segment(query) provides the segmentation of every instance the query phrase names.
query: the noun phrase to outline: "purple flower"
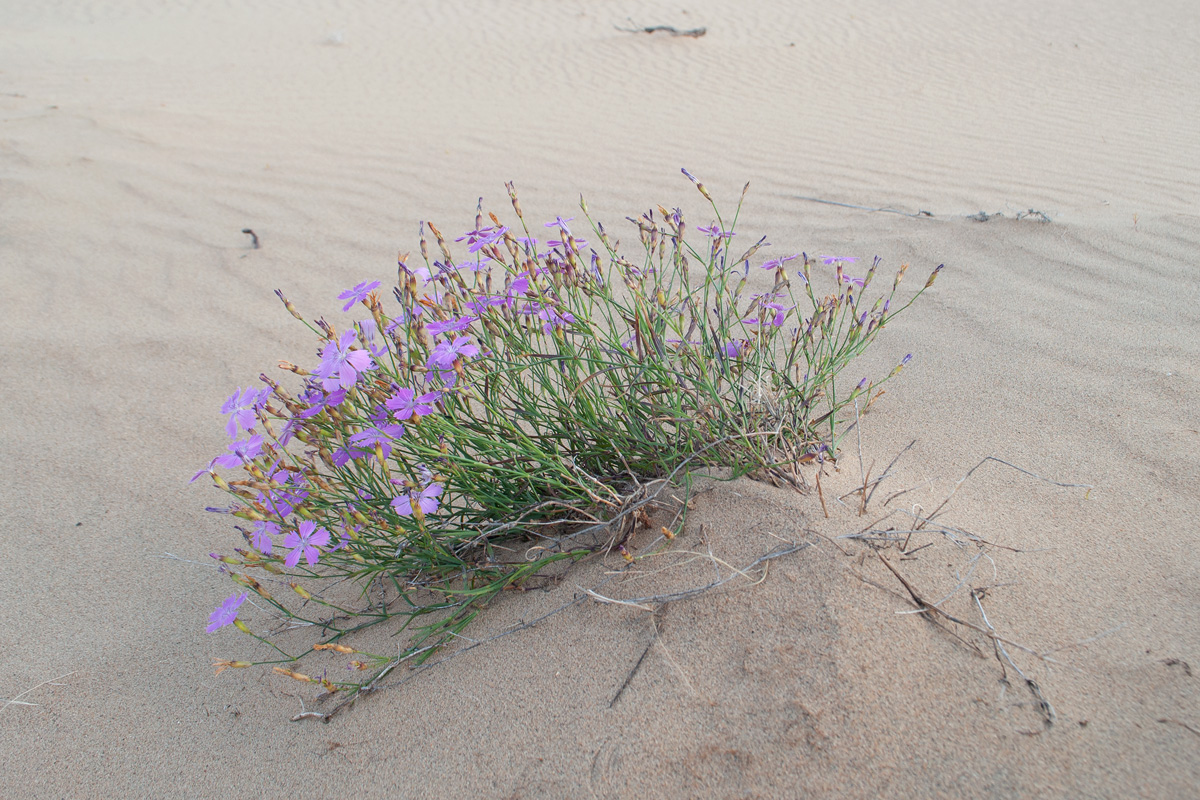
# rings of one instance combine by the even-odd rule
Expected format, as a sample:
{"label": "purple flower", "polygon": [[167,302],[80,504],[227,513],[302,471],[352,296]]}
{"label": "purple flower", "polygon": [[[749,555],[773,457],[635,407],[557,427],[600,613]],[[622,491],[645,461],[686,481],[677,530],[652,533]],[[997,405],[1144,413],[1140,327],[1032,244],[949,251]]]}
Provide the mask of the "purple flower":
{"label": "purple flower", "polygon": [[251,387],[243,391],[239,388],[225,402],[220,409],[222,413],[231,415],[226,427],[228,435],[232,438],[236,437],[239,425],[243,430],[249,432],[257,421],[255,410],[265,403],[271,391],[267,389],[256,391]]}
{"label": "purple flower", "polygon": [[379,359],[388,353],[387,346],[376,345],[375,338],[378,331],[378,327],[374,319],[368,318],[369,319],[360,320],[357,324],[362,335],[362,338],[367,350],[375,359]]}
{"label": "purple flower", "polygon": [[426,367],[430,369],[447,370],[452,369],[455,361],[461,357],[468,358],[478,355],[480,351],[477,345],[471,342],[470,337],[460,337],[451,342],[441,342],[435,347],[427,361]]}
{"label": "purple flower", "polygon": [[508,288],[506,293],[510,301],[518,295],[523,294],[528,292],[530,283],[527,273],[521,273],[512,283]]}
{"label": "purple flower", "polygon": [[210,623],[205,630],[211,633],[234,622],[237,617],[237,609],[243,604],[247,597],[246,593],[231,596],[224,601],[214,611],[210,617]]}
{"label": "purple flower", "polygon": [[318,385],[311,384],[308,390],[300,398],[311,405],[299,413],[298,418],[307,419],[315,416],[325,409],[339,406],[345,399],[347,392],[343,389],[339,389],[328,394],[324,393]]}
{"label": "purple flower", "polygon": [[428,323],[425,326],[429,333],[435,336],[449,331],[459,332],[467,329],[479,317],[466,316],[462,316],[445,321],[436,321]]}
{"label": "purple flower", "polygon": [[484,313],[488,308],[496,306],[504,306],[510,304],[511,298],[503,296],[485,296],[481,301],[477,301],[467,302],[464,304],[467,309],[478,315]]}
{"label": "purple flower", "polygon": [[770,324],[776,327],[780,327],[783,325],[787,312],[794,308],[794,305],[786,307],[779,303],[763,303],[764,309],[776,310],[776,314]]}
{"label": "purple flower", "polygon": [[384,425],[371,427],[352,435],[350,439],[351,444],[365,449],[369,452],[373,452],[377,444],[382,451],[384,459],[389,458],[392,450],[392,440],[404,434],[404,426],[395,424]]}
{"label": "purple flower", "polygon": [[[259,493],[258,500],[273,513],[281,518],[291,515],[296,508],[308,498],[309,494],[305,489],[297,487],[290,490],[281,488]],[[278,482],[283,483],[287,478],[281,478],[279,473],[272,477]]]}
{"label": "purple flower", "polygon": [[364,281],[338,295],[338,299],[346,300],[348,301],[343,308],[344,312],[349,311],[355,304],[364,300],[370,292],[376,289],[381,285],[379,281],[374,281],[368,282]]}
{"label": "purple flower", "polygon": [[405,387],[398,389],[395,395],[386,401],[387,408],[393,410],[396,420],[406,420],[415,415],[419,417],[433,413],[434,409],[431,404],[436,402],[440,399],[441,393],[437,391],[427,393],[417,396],[413,389]]}
{"label": "purple flower", "polygon": [[234,442],[228,446],[229,453],[214,458],[210,465],[210,469],[214,464],[229,469],[236,468],[248,464],[260,455],[262,451],[263,439],[261,435],[255,435],[246,440]]}
{"label": "purple flower", "polygon": [[761,269],[776,269],[781,268],[784,263],[798,258],[798,255],[792,255],[769,260],[761,265]]}
{"label": "purple flower", "polygon": [[500,241],[509,229],[506,227],[489,227],[484,228],[469,232],[460,237],[455,240],[456,242],[469,241],[469,253],[476,253],[484,247]]}
{"label": "purple flower", "polygon": [[322,385],[328,392],[339,388],[348,389],[354,386],[360,373],[376,367],[368,351],[351,349],[356,340],[356,333],[352,330],[346,330],[338,342],[329,342],[322,351],[322,363],[313,371],[314,375],[322,379]]}
{"label": "purple flower", "polygon": [[567,223],[574,220],[574,217],[564,219],[560,216],[557,216],[553,222],[545,223],[543,227],[552,228],[558,228],[570,236],[571,232],[567,224]]}
{"label": "purple flower", "polygon": [[332,452],[331,457],[333,464],[339,468],[343,467],[352,460],[367,457],[370,455],[369,451],[344,447],[339,447]]}
{"label": "purple flower", "polygon": [[832,265],[840,262],[847,263],[852,263],[857,261],[859,257],[849,257],[826,255],[819,256],[825,265]]}
{"label": "purple flower", "polygon": [[862,279],[856,278],[849,275],[843,274],[842,277],[843,282],[855,285],[861,288],[864,287],[864,280]]}
{"label": "purple flower", "polygon": [[[589,242],[585,239],[573,239],[576,249],[587,246]],[[547,244],[552,247],[559,247],[564,246],[564,241],[558,240],[548,240]]]}
{"label": "purple flower", "polygon": [[316,565],[321,552],[319,548],[328,544],[330,540],[330,533],[323,527],[318,528],[314,522],[306,520],[300,522],[297,530],[290,533],[284,538],[283,546],[293,548],[285,559],[285,565],[289,568],[294,568],[298,563],[302,554],[310,567]]}
{"label": "purple flower", "polygon": [[398,262],[400,267],[406,274],[418,277],[425,281],[429,281],[431,277],[430,273],[427,267],[423,265],[419,265],[414,268],[410,268],[403,262]]}
{"label": "purple flower", "polygon": [[[438,483],[429,483],[416,497],[417,505],[423,514],[430,514],[436,511],[440,504],[438,498],[444,492],[444,487]],[[401,516],[411,516],[413,512],[412,502],[414,498],[411,490],[393,499],[391,504]]]}
{"label": "purple flower", "polygon": [[711,238],[722,238],[729,239],[736,235],[733,231],[722,231],[715,222],[707,227],[702,226],[697,228],[697,230],[705,234]]}
{"label": "purple flower", "polygon": [[741,355],[747,344],[746,340],[731,340],[723,345],[722,351],[725,356],[731,358],[735,358]]}
{"label": "purple flower", "polygon": [[264,520],[256,522],[255,528],[250,535],[250,545],[260,552],[266,555],[271,555],[273,548],[273,543],[270,536],[280,534],[280,527],[275,523]]}
{"label": "purple flower", "polygon": [[543,328],[543,332],[548,334],[555,328],[560,327],[564,327],[569,324],[576,322],[576,318],[569,312],[562,312],[550,306],[542,306],[538,313],[539,318],[544,322]]}

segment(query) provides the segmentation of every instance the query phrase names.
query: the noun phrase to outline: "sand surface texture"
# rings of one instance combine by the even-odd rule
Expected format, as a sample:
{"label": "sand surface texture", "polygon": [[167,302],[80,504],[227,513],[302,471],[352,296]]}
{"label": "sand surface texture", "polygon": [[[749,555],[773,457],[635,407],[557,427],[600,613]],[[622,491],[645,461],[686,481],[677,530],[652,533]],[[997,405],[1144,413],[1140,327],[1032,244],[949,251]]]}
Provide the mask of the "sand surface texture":
{"label": "sand surface texture", "polygon": [[[818,3],[398,2],[208,3],[4,2],[0,20],[0,583],[5,592],[0,634],[0,796],[12,797],[331,796],[461,797],[1185,797],[1200,785],[1200,564],[1196,556],[1200,495],[1200,13],[1193,2]],[[459,232],[473,227],[476,197],[507,218],[503,181],[516,180],[530,218],[576,214],[579,192],[610,228],[651,205],[681,206],[698,225],[710,215],[679,167],[692,169],[726,206],[752,181],[741,229],[769,234],[773,252],[881,256],[886,270],[908,261],[913,284],[944,261],[940,281],[850,372],[877,375],[911,351],[915,361],[861,422],[861,461],[877,475],[913,439],[862,517],[851,491],[863,480],[854,437],[823,481],[830,517],[815,498],[745,479],[704,492],[678,545],[741,566],[785,539],[815,544],[774,564],[759,585],[671,604],[654,619],[636,609],[585,603],[373,696],[329,724],[288,718],[313,703],[310,688],[258,668],[213,675],[211,659],[263,655],[233,629],[205,634],[208,612],[234,589],[206,554],[235,546],[228,518],[202,511],[224,496],[189,477],[226,446],[220,403],[281,358],[311,362],[315,342],[271,294],[279,287],[307,314],[337,316],[336,293],[365,279],[391,280],[397,251],[415,249],[419,219]],[[942,520],[998,544],[983,557],[934,533],[883,553],[927,599],[969,622],[983,624],[968,590],[988,586],[982,607],[1005,638],[1054,657],[1053,663],[1007,648],[1054,708],[1051,726],[1026,685],[975,630],[930,623],[866,543],[844,539],[883,515],[930,511],[987,455],[1086,489],[1057,487],[989,462],[957,491]],[[479,636],[543,614],[622,563],[593,559],[552,591],[504,595],[475,630]],[[711,577],[708,563],[664,576],[634,572],[608,588],[627,598]],[[708,29],[700,39],[619,32],[632,24]]]}

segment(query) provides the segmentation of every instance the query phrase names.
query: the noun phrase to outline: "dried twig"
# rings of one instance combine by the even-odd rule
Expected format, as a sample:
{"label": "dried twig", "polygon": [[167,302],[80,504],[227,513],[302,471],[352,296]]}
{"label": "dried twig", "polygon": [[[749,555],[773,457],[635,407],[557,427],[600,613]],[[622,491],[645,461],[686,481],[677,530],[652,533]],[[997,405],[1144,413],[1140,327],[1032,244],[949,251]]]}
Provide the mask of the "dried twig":
{"label": "dried twig", "polygon": [[827,200],[815,197],[799,196],[795,196],[797,199],[824,204],[874,212],[894,213],[909,217],[918,218],[933,218],[934,214],[920,209],[917,213],[907,212],[892,208],[879,208]]}
{"label": "dried twig", "polygon": [[956,484],[945,500],[931,513],[926,517],[925,522],[918,526],[918,531],[927,522],[932,521],[936,516],[950,501],[964,482],[978,469],[988,462],[993,461],[1002,464],[1037,480],[1056,486],[1067,488],[1085,488],[1089,490],[1095,487],[1089,484],[1068,483],[1051,480],[1043,477],[1009,462],[994,456],[987,456],[967,472]]}
{"label": "dried twig", "polygon": [[643,26],[639,26],[630,19],[627,18],[632,27],[625,28],[614,25],[614,28],[623,32],[652,34],[658,32],[664,32],[674,36],[678,36],[694,38],[700,38],[706,34],[706,27],[690,29],[678,29],[672,26],[665,25]]}
{"label": "dried twig", "polygon": [[668,604],[664,603],[657,609],[653,611],[651,619],[652,625],[652,637],[637,660],[620,687],[609,703],[611,709],[620,698],[640,668],[650,650],[656,642],[661,632],[660,621],[665,614]]}
{"label": "dried twig", "polygon": [[38,704],[22,701],[20,698],[24,697],[37,689],[47,685],[61,685],[56,682],[76,673],[73,671],[41,682],[32,687],[21,692],[13,697],[6,700],[0,708],[0,712],[4,711],[9,705],[20,705],[35,706]]}
{"label": "dried twig", "polygon": [[1002,656],[1024,681],[1026,686],[1037,701],[1038,710],[1043,715],[1044,723],[1048,729],[1057,719],[1055,709],[1044,696],[1038,684],[1018,667],[1006,650],[1003,642],[996,634],[994,628],[988,619],[981,602],[981,592],[973,591],[972,596],[984,622],[991,634],[998,660]]}

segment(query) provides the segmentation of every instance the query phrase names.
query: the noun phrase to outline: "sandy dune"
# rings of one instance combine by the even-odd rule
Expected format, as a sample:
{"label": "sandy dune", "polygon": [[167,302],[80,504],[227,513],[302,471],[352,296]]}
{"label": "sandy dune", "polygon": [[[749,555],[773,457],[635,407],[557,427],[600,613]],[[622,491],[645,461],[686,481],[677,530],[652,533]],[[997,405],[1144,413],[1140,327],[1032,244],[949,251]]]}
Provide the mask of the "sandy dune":
{"label": "sandy dune", "polygon": [[[6,3],[0,22],[0,503],[5,608],[0,626],[0,796],[54,797],[399,795],[404,797],[1193,796],[1200,777],[1200,563],[1195,555],[1200,479],[1200,14],[1193,3],[825,3],[735,3],[456,2],[250,4]],[[220,402],[279,358],[310,359],[313,343],[277,303],[275,287],[312,314],[335,313],[336,293],[364,279],[390,280],[397,251],[415,249],[418,220],[467,231],[479,196],[504,215],[504,180],[516,180],[527,215],[575,214],[580,192],[608,226],[659,202],[709,221],[684,165],[730,206],[750,179],[743,229],[769,234],[776,253],[837,253],[912,265],[913,282],[944,261],[940,281],[854,370],[876,375],[912,351],[914,363],[861,422],[863,467],[882,468],[914,439],[869,509],[803,496],[744,479],[702,494],[680,548],[707,549],[741,565],[787,538],[815,544],[773,564],[760,585],[670,605],[656,622],[634,609],[584,603],[376,695],[330,723],[290,722],[308,688],[258,669],[212,674],[211,659],[254,655],[236,632],[204,633],[208,613],[231,589],[206,554],[234,544],[225,518],[202,511],[221,495],[187,479],[225,446]],[[963,586],[991,586],[983,607],[1004,637],[1055,657],[1052,665],[1012,650],[1056,713],[1048,727],[1023,683],[973,630],[938,628],[922,617],[870,547],[845,538],[893,509],[930,511],[987,455],[1085,489],[1055,487],[990,462],[956,493],[944,520],[996,543]],[[954,590],[975,552],[928,535],[929,546],[903,562],[894,546],[882,553],[931,601]],[[491,633],[560,605],[613,566],[594,561],[552,591],[504,596],[477,631]],[[829,500],[862,482],[855,440],[823,484]],[[633,23],[708,29],[702,39],[619,32]],[[977,625],[982,619],[964,587],[944,607]],[[621,591],[705,577],[693,573],[630,578]]]}

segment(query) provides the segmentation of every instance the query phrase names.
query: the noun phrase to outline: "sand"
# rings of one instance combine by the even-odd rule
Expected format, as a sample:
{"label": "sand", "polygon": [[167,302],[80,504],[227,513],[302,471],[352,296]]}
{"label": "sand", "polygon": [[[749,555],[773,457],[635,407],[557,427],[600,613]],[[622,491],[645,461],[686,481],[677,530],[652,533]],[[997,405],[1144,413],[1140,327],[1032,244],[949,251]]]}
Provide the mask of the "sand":
{"label": "sand", "polygon": [[[5,5],[0,21],[0,530],[3,536],[0,686],[0,706],[0,795],[37,797],[314,796],[491,797],[1185,797],[1200,783],[1200,571],[1195,550],[1200,504],[1200,276],[1200,12],[1188,2],[805,4],[508,2],[202,4],[103,1]],[[915,360],[861,422],[863,466],[880,470],[913,439],[864,518],[846,493],[862,480],[856,439],[826,478],[828,519],[816,498],[743,479],[705,492],[679,545],[743,564],[786,538],[816,544],[774,563],[760,585],[670,605],[657,623],[638,610],[587,602],[373,696],[328,724],[289,721],[313,693],[262,668],[213,674],[210,660],[255,654],[232,629],[206,635],[207,613],[232,590],[206,554],[235,544],[225,518],[202,511],[222,495],[188,478],[226,445],[219,404],[280,358],[305,361],[314,344],[271,295],[279,287],[308,314],[335,314],[336,293],[364,279],[390,280],[397,251],[415,248],[419,220],[469,230],[477,197],[505,214],[504,180],[516,180],[531,217],[575,214],[579,193],[608,225],[660,202],[709,221],[684,165],[728,205],[752,181],[742,229],[769,234],[774,253],[835,253],[912,264],[911,282],[945,262],[939,283],[852,370],[875,375],[911,351]],[[930,511],[987,455],[1084,489],[1055,487],[990,462],[957,491],[943,520],[996,543],[945,609],[980,625],[967,588],[989,586],[983,607],[1004,637],[1055,657],[1050,664],[1009,648],[1055,709],[1049,728],[1026,688],[973,630],[953,629],[981,652],[919,615],[871,547],[844,538],[891,510]],[[895,546],[881,552],[932,600],[955,589],[976,551],[921,533],[931,545],[903,561]],[[538,615],[619,565],[595,560],[553,591],[504,596],[481,624],[480,635]],[[634,23],[708,29],[702,39],[619,32]],[[659,575],[620,586],[628,597],[668,579]]]}

